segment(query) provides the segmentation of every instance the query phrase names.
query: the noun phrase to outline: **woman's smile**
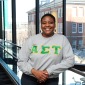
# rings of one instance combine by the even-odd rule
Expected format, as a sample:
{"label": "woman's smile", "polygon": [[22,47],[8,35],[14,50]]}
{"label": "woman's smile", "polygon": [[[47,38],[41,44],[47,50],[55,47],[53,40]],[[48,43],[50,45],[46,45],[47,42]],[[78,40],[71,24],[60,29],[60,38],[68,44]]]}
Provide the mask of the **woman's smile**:
{"label": "woman's smile", "polygon": [[53,18],[49,17],[51,16],[47,16],[43,18],[41,22],[41,27],[43,36],[46,37],[51,37],[54,33],[55,26],[55,22],[54,22]]}

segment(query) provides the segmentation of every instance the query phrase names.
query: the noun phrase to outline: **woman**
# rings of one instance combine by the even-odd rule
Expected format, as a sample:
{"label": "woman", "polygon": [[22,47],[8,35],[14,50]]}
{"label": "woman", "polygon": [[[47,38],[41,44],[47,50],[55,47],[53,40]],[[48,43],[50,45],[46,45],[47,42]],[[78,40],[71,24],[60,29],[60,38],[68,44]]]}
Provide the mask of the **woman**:
{"label": "woman", "polygon": [[42,16],[41,21],[41,25],[42,33],[36,35],[29,38],[26,42],[21,49],[19,53],[18,61],[18,65],[22,72],[23,72],[21,80],[22,85],[58,85],[59,78],[59,74],[62,72],[63,72],[74,65],[74,57],[72,49],[70,44],[66,37],[62,35],[56,34],[54,34],[55,26],[56,26],[55,23],[55,17],[53,15],[49,14],[44,14],[46,15]]}

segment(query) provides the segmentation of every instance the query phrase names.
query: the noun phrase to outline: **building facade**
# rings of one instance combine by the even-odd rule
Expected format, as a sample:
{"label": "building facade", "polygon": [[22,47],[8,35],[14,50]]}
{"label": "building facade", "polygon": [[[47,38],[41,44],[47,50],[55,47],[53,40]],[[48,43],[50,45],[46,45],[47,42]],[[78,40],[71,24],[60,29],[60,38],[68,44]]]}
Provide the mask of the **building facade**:
{"label": "building facade", "polygon": [[[68,0],[66,3],[66,29],[65,27],[66,31],[66,35],[70,42],[74,50],[75,49],[82,49],[80,48],[85,47],[85,1],[83,0],[81,0],[81,3],[80,0]],[[40,20],[42,16],[47,13],[50,13],[54,15],[56,19],[56,24],[55,33],[57,33],[62,34],[63,24],[62,20],[63,18],[63,7],[62,0],[55,0],[49,3],[46,3],[42,5],[40,5],[40,11],[39,16],[40,14],[39,18]],[[35,34],[35,10],[33,9],[29,11],[28,12],[28,24],[29,30],[32,36],[33,35]]]}

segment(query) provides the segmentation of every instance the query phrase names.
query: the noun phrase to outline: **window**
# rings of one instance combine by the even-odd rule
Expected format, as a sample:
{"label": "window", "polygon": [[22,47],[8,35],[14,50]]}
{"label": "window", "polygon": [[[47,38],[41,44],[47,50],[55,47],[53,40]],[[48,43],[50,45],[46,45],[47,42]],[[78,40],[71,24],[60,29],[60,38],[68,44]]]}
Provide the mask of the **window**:
{"label": "window", "polygon": [[78,33],[83,33],[83,25],[84,24],[80,23],[78,25]]}
{"label": "window", "polygon": [[77,31],[77,24],[76,23],[72,23],[72,33],[76,33]]}
{"label": "window", "polygon": [[84,15],[84,8],[83,7],[79,7],[78,12],[78,17],[83,17]]}
{"label": "window", "polygon": [[73,7],[72,10],[72,16],[75,17],[77,16],[77,7]]}
{"label": "window", "polygon": [[29,15],[28,20],[31,21],[32,19],[32,15]]}
{"label": "window", "polygon": [[58,23],[58,33],[62,33],[62,23]]}
{"label": "window", "polygon": [[31,19],[32,17],[32,21],[34,21],[34,15],[33,13]]}
{"label": "window", "polygon": [[76,42],[78,41],[74,40],[73,39],[72,46],[74,48],[76,48]]}
{"label": "window", "polygon": [[81,46],[83,45],[83,40],[79,40],[79,41],[78,45]]}
{"label": "window", "polygon": [[62,16],[62,8],[58,8],[58,18],[61,18]]}

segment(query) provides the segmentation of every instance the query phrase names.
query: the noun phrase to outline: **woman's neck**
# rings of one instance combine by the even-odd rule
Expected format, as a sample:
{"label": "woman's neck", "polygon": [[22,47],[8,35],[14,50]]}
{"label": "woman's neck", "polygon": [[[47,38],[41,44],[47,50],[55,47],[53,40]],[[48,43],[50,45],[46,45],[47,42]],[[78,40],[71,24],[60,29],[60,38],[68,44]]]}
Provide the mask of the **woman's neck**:
{"label": "woman's neck", "polygon": [[42,36],[48,38],[53,36],[54,35],[54,31],[52,34],[48,35],[47,35],[43,33],[42,32]]}

